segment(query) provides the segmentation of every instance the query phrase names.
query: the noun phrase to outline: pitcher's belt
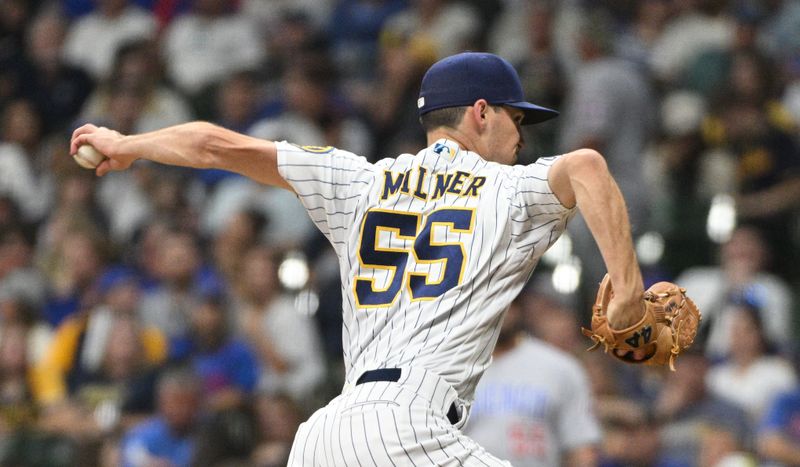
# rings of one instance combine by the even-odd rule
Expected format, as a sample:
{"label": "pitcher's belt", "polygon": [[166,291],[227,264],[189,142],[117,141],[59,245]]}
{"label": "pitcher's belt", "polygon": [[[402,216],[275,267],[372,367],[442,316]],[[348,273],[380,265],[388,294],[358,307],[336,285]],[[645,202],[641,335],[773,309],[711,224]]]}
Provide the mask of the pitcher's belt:
{"label": "pitcher's belt", "polygon": [[[370,370],[363,373],[356,382],[356,385],[371,382],[396,382],[400,380],[402,372],[401,368],[382,368],[380,369]],[[450,406],[446,415],[451,424],[456,424],[460,418],[456,404],[453,401]]]}

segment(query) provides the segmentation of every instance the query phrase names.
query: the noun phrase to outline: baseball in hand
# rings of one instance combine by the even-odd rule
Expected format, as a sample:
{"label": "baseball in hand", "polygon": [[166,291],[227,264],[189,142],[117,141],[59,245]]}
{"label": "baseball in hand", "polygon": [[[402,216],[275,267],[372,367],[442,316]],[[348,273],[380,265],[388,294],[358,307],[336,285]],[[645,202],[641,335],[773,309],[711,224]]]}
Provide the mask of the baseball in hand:
{"label": "baseball in hand", "polygon": [[95,169],[106,157],[92,146],[88,144],[84,144],[78,148],[77,152],[73,157],[77,164],[86,169]]}

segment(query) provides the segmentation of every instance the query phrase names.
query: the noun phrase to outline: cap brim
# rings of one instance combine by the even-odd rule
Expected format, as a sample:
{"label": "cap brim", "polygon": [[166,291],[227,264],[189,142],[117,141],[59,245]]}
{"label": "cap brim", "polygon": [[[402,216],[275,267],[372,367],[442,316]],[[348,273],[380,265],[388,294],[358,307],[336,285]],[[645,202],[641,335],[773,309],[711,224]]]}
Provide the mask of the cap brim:
{"label": "cap brim", "polygon": [[502,104],[519,109],[524,112],[524,117],[520,125],[527,125],[539,123],[555,118],[559,115],[558,111],[523,101],[524,102],[515,102]]}

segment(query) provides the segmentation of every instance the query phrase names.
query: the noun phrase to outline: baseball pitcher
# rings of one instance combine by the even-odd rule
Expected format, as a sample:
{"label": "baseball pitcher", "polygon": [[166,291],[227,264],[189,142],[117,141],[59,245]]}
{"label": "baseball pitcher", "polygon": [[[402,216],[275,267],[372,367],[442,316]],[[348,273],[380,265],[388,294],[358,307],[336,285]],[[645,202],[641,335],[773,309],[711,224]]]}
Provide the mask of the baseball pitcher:
{"label": "baseball pitcher", "polygon": [[529,165],[514,165],[523,141],[519,126],[551,120],[558,112],[526,102],[516,70],[505,60],[490,53],[463,53],[443,59],[432,66],[423,78],[418,104],[421,122],[427,131],[428,145],[416,154],[403,154],[372,164],[359,155],[331,147],[312,147],[257,139],[199,121],[143,134],[126,136],[109,129],[86,125],[73,132],[71,154],[88,143],[106,157],[96,168],[97,175],[128,168],[137,158],[181,166],[226,169],[294,192],[337,253],[340,263],[344,311],[343,339],[347,381],[341,393],[300,427],[291,454],[289,466],[489,466],[510,465],[487,452],[459,430],[467,421],[475,387],[489,363],[505,310],[526,282],[544,252],[554,243],[578,209],[583,215],[599,247],[608,270],[608,280],[591,338],[628,362],[648,361],[670,335],[674,306],[654,310],[647,300],[632,244],[625,204],[601,154],[585,149],[554,157],[544,157]]}

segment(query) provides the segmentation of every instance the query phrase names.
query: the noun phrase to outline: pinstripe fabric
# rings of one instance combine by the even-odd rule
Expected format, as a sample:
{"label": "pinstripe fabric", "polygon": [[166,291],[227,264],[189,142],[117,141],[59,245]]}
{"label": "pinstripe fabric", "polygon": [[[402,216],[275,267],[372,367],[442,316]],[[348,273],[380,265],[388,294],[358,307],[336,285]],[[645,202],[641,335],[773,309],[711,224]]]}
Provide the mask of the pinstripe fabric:
{"label": "pinstripe fabric", "polygon": [[[548,170],[558,157],[543,158],[528,166],[507,166],[489,162],[445,139],[413,155],[407,154],[370,164],[364,158],[333,148],[306,149],[286,143],[278,143],[278,168],[323,234],[329,239],[339,257],[343,300],[343,340],[346,381],[352,385],[363,371],[388,367],[425,369],[438,375],[468,410],[477,382],[489,363],[505,310],[524,285],[544,251],[558,238],[574,211],[561,206],[547,183]],[[395,405],[407,392],[372,382],[334,400],[326,410],[315,415],[303,427],[303,457],[319,450],[316,459],[294,460],[294,465],[434,465],[470,465],[472,453],[480,449],[447,423],[446,418],[433,416],[429,403],[423,411],[420,400],[405,398],[400,411]],[[307,440],[326,426],[334,430],[333,439]],[[379,459],[382,441],[391,454],[388,461]],[[380,438],[365,451],[357,448],[376,436]],[[338,452],[324,451],[324,446],[342,443]],[[427,435],[421,437],[420,426],[428,427]],[[376,402],[352,408],[355,402]],[[362,394],[367,386],[377,393]]]}
{"label": "pinstripe fabric", "polygon": [[289,463],[289,467],[312,466],[326,467],[341,466],[477,466],[506,467],[510,465],[488,453],[449,422],[445,414],[451,403],[457,399],[456,391],[436,374],[417,368],[404,368],[399,382],[375,382],[349,387],[326,407],[318,411],[299,429]]}

